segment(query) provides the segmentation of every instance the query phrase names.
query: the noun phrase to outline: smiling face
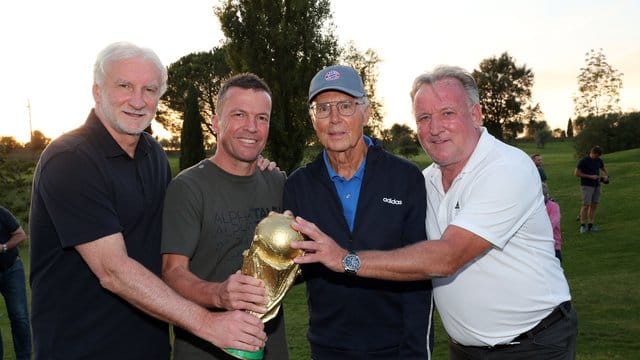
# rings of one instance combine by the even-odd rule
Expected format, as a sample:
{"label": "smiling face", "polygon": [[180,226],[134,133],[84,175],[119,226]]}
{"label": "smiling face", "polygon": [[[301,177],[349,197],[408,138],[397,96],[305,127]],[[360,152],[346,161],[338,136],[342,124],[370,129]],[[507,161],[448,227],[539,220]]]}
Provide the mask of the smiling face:
{"label": "smiling face", "polygon": [[264,91],[231,86],[225,95],[217,114],[213,118],[212,125],[217,137],[217,147],[214,160],[221,168],[238,175],[238,169],[255,169],[255,163],[259,155],[265,147],[269,130],[271,106],[271,97]]}
{"label": "smiling face", "polygon": [[423,148],[430,156],[443,170],[458,173],[462,169],[473,152],[480,136],[480,129],[482,118],[480,105],[476,104],[470,106],[465,92],[461,83],[457,79],[445,78],[434,83],[422,85],[415,95],[413,105],[419,139]]}
{"label": "smiling face", "polygon": [[140,58],[135,58],[114,62],[108,65],[102,85],[93,84],[93,94],[96,105],[95,110],[97,115],[111,134],[118,140],[122,137],[137,136],[148,126],[155,115],[160,95],[161,73],[153,62]]}
{"label": "smiling face", "polygon": [[[364,104],[360,105],[355,103],[356,99],[344,93],[337,91],[325,91],[315,97],[312,104],[320,104],[331,103],[329,116],[324,118],[318,119],[312,117],[313,126],[319,140],[327,151],[331,153],[344,152],[353,149],[363,137],[363,130],[368,121],[370,109],[369,105]],[[348,116],[341,115],[338,111],[336,104],[341,101],[354,101],[355,110],[352,115]]]}

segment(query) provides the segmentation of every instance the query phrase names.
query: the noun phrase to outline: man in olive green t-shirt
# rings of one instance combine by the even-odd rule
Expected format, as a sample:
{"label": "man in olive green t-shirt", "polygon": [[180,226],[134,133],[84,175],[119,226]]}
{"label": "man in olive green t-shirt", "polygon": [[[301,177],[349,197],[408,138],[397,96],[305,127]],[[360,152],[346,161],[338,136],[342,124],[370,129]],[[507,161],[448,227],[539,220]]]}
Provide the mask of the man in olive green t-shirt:
{"label": "man in olive green t-shirt", "polygon": [[[257,223],[271,211],[282,212],[282,193],[286,175],[280,171],[258,171],[257,160],[267,141],[271,107],[271,91],[261,79],[252,74],[240,74],[229,79],[222,85],[217,104],[217,112],[212,119],[212,125],[217,137],[217,147],[214,155],[183,171],[174,178],[168,188],[164,207],[162,237],[163,277],[167,284],[185,297],[214,311],[246,310],[265,313],[266,291],[260,280],[239,273],[242,263],[242,252],[250,246]],[[224,351],[176,327],[175,331],[174,360],[213,359],[233,359]],[[278,316],[264,325],[268,338],[264,351],[264,360],[289,359],[282,308]]]}

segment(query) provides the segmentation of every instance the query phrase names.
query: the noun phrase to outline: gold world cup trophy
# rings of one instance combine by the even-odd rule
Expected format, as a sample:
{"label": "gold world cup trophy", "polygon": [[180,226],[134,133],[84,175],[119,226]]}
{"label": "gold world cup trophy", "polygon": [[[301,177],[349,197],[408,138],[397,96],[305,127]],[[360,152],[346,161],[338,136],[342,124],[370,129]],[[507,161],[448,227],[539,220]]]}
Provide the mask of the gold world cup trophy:
{"label": "gold world cup trophy", "polygon": [[[271,213],[259,222],[255,230],[255,234],[250,248],[243,252],[243,258],[242,273],[263,280],[267,293],[267,312],[261,314],[250,311],[250,313],[260,318],[264,324],[275,317],[280,308],[282,300],[300,272],[299,265],[293,262],[294,257],[304,254],[302,250],[290,248],[290,244],[295,241],[300,241],[304,240],[303,236],[298,232],[292,229],[290,225],[293,221],[293,217],[277,213]],[[226,348],[225,351],[236,358],[245,360],[262,359],[264,354],[264,348],[254,352]]]}

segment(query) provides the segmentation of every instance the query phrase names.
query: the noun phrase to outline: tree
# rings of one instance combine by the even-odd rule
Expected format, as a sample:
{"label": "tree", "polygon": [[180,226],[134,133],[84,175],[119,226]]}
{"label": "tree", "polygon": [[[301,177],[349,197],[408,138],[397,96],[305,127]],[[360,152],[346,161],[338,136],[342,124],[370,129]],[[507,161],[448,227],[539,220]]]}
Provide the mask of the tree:
{"label": "tree", "polygon": [[9,153],[15,150],[16,149],[20,148],[20,145],[15,138],[16,137],[10,136],[4,136],[0,137],[0,154],[4,154]]}
{"label": "tree", "polygon": [[202,121],[201,126],[212,135],[213,131],[209,120],[215,112],[216,97],[223,79],[229,76],[231,71],[226,62],[226,54],[224,48],[216,47],[210,51],[191,53],[181,58],[168,66],[169,79],[167,85],[167,90],[162,98],[162,105],[157,113],[156,120],[172,133],[179,133],[181,126],[181,121],[185,113],[186,97],[190,86],[194,86],[198,94],[198,106]]}
{"label": "tree", "polygon": [[474,70],[472,74],[476,81],[480,92],[480,102],[482,106],[484,123],[490,133],[500,139],[504,139],[505,133],[512,133],[521,126],[512,123],[518,121],[517,115],[521,113],[523,106],[531,100],[531,89],[533,85],[534,75],[531,69],[516,65],[514,59],[505,52],[498,58],[494,57],[484,60],[480,63],[479,70]]}
{"label": "tree", "polygon": [[30,149],[33,151],[39,151],[44,150],[47,145],[51,142],[51,139],[46,137],[41,131],[37,130],[34,130],[31,136],[31,140],[25,147]]}
{"label": "tree", "polygon": [[560,128],[555,128],[554,130],[553,128],[552,134],[553,138],[556,138],[562,140],[560,141],[565,141],[566,137],[566,132]]}
{"label": "tree", "polygon": [[[525,133],[525,137],[530,138],[534,138],[537,127],[538,122],[543,119],[543,114],[538,103],[535,106],[529,105],[526,106],[521,113],[516,116],[517,121],[511,122],[507,124],[507,128],[513,131],[507,131],[506,138],[510,140],[514,140],[520,132],[526,129]],[[523,125],[526,123],[526,127]]]}
{"label": "tree", "polygon": [[598,51],[592,49],[585,54],[585,58],[586,66],[580,69],[580,73],[578,76],[578,88],[579,94],[573,98],[575,106],[575,115],[585,117],[590,115],[597,116],[609,113],[616,113],[621,111],[619,106],[620,96],[619,92],[623,85],[622,78],[623,74],[608,64],[602,49]]}
{"label": "tree", "polygon": [[178,135],[172,135],[170,139],[164,138],[160,139],[159,142],[163,149],[168,150],[180,150],[181,146],[180,141],[180,136]]}
{"label": "tree", "polygon": [[309,82],[319,69],[336,62],[338,55],[338,48],[333,26],[329,0],[291,1],[270,1],[228,0],[213,9],[220,21],[222,30],[226,37],[225,44],[228,64],[234,73],[250,71],[255,73],[265,80],[273,92],[270,133],[266,149],[272,159],[278,162],[279,166],[288,172],[296,168],[303,156],[304,149],[314,134],[309,118],[307,100]]}
{"label": "tree", "polygon": [[576,123],[582,123],[583,129],[574,138],[574,145],[578,154],[583,154],[589,150],[594,145],[600,145],[605,153],[625,150],[640,147],[640,112],[631,112],[633,113],[618,114],[612,113],[596,116],[581,117],[576,119]]}
{"label": "tree", "polygon": [[574,136],[573,128],[573,124],[571,119],[569,119],[568,122],[567,127],[566,134],[569,139],[572,139]]}
{"label": "tree", "polygon": [[416,133],[408,126],[404,124],[399,124],[395,123],[390,129],[385,129],[381,130],[382,141],[384,146],[387,150],[398,154],[405,157],[416,155],[420,152],[420,148]]}
{"label": "tree", "polygon": [[[537,121],[533,119],[529,121],[526,127],[526,137],[534,140],[538,148],[543,148],[547,142],[553,138],[552,132],[546,121],[543,120]],[[558,136],[560,136],[560,129],[557,129],[558,133]]]}
{"label": "tree", "polygon": [[533,138],[538,148],[544,148],[545,144],[552,139],[552,134],[551,130],[546,121],[531,121],[528,126],[533,134]]}
{"label": "tree", "polygon": [[376,96],[376,88],[378,75],[378,71],[377,67],[381,60],[375,50],[369,49],[363,53],[359,51],[351,40],[341,52],[341,61],[357,70],[363,80],[365,91],[371,107],[371,114],[368,125],[365,128],[365,134],[377,137],[381,136],[381,132],[383,127],[383,106]]}
{"label": "tree", "polygon": [[23,223],[28,223],[29,217],[30,199],[32,184],[32,177],[37,162],[23,157],[13,158],[0,156],[0,190],[0,204],[6,208],[11,209],[15,216]]}
{"label": "tree", "polygon": [[184,108],[184,120],[181,133],[181,141],[179,167],[181,171],[195,164],[205,157],[203,132],[201,125],[203,121],[199,108],[199,95],[195,83],[188,87]]}

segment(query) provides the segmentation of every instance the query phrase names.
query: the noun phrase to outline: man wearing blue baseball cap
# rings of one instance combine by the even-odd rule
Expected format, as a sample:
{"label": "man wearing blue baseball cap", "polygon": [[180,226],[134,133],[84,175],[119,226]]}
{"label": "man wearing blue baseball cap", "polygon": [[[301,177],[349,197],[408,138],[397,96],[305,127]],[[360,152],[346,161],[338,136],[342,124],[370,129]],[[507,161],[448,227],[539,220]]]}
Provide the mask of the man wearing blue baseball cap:
{"label": "man wearing blue baseball cap", "polygon": [[356,277],[359,267],[358,252],[362,250],[383,250],[397,248],[426,239],[425,228],[426,195],[423,176],[415,164],[384,151],[378,140],[365,136],[363,132],[372,111],[361,78],[353,67],[337,65],[320,70],[311,81],[308,100],[310,116],[318,138],[324,149],[313,161],[292,173],[284,187],[284,208],[316,224],[350,252],[343,259],[344,273],[335,273],[320,264],[302,265],[303,278],[306,282],[310,318],[308,335],[313,360],[366,359],[430,359],[433,342],[431,281],[397,282]]}

